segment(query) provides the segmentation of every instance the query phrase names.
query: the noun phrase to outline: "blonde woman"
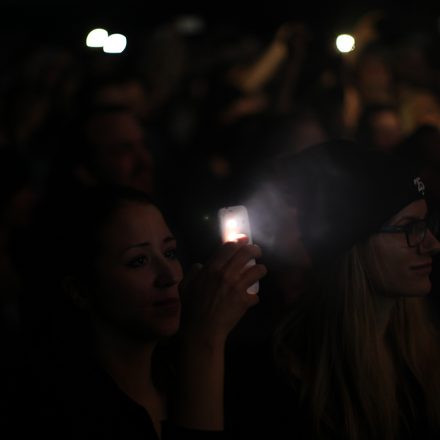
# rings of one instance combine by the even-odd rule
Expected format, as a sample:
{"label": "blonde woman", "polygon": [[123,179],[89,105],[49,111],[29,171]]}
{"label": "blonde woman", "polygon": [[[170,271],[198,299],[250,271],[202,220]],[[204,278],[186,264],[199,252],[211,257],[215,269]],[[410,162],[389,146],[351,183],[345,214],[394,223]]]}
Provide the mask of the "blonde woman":
{"label": "blonde woman", "polygon": [[425,297],[431,290],[430,275],[433,255],[439,251],[440,245],[434,235],[437,223],[429,215],[423,182],[391,157],[372,151],[363,151],[349,141],[332,141],[312,147],[296,156],[284,158],[282,180],[297,211],[301,238],[312,262],[310,285],[287,314],[275,333],[275,356],[295,401],[292,426],[300,437],[326,439],[371,439],[440,438],[440,368],[439,343],[425,308]]}

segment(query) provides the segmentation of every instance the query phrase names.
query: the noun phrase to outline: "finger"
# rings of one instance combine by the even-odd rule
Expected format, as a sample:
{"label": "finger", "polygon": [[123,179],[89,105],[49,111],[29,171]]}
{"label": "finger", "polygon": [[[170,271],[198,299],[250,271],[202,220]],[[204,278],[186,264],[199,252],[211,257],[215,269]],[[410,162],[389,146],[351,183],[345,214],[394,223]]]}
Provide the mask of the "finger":
{"label": "finger", "polygon": [[240,248],[225,266],[224,271],[226,276],[232,279],[239,275],[244,269],[249,261],[253,259],[261,257],[261,250],[259,246],[255,245],[247,245]]}
{"label": "finger", "polygon": [[248,244],[249,242],[249,238],[245,235],[243,233],[243,237],[242,235],[241,237],[237,239],[237,242],[241,244]]}
{"label": "finger", "polygon": [[223,244],[215,254],[210,258],[206,264],[206,268],[207,267],[215,271],[220,271],[231,259],[245,244],[241,242],[228,242]]}
{"label": "finger", "polygon": [[258,281],[262,278],[267,274],[267,270],[265,266],[261,264],[257,264],[252,266],[247,269],[242,273],[238,282],[238,287],[240,291],[247,292],[247,289]]}

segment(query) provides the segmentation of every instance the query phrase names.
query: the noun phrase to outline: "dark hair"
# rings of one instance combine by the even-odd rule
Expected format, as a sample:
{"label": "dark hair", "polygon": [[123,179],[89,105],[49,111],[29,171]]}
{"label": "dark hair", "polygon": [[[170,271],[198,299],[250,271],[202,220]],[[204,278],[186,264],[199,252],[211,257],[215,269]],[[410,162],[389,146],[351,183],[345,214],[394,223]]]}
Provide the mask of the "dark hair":
{"label": "dark hair", "polygon": [[95,263],[101,247],[100,238],[100,232],[110,221],[116,210],[123,204],[127,202],[146,204],[154,204],[150,197],[142,191],[128,187],[116,185],[103,185],[99,186],[78,189],[72,196],[65,200],[64,206],[58,206],[61,211],[57,227],[59,235],[56,239],[68,246],[67,259],[58,267],[58,274],[63,277],[69,275],[78,277],[85,281],[92,281]]}
{"label": "dark hair", "polygon": [[154,204],[148,195],[138,190],[122,186],[106,186],[108,185],[75,189],[42,201],[39,207],[26,244],[27,248],[21,258],[20,265],[25,283],[26,294],[23,299],[23,307],[31,326],[40,325],[41,321],[52,320],[51,313],[58,315],[59,311],[71,307],[67,298],[63,293],[63,283],[67,276],[73,277],[83,283],[93,282],[95,263],[100,251],[100,232],[111,219],[115,211],[126,202],[146,204]]}

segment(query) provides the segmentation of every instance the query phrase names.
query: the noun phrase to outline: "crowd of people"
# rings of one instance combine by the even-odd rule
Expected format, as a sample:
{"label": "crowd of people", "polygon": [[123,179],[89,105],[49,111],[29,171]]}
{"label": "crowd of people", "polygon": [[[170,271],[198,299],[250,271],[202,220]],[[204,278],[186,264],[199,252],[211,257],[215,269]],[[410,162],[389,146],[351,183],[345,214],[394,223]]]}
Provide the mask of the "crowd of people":
{"label": "crowd of people", "polygon": [[[357,50],[341,56],[327,47],[316,29],[305,21],[287,21],[264,36],[226,26],[208,28],[196,35],[185,34],[174,20],[144,32],[136,50],[120,57],[44,45],[10,58],[12,64],[2,67],[0,97],[0,262],[1,428],[5,438],[26,438],[37,433],[47,438],[113,438],[117,439],[240,438],[251,436],[308,439],[432,439],[440,437],[440,268],[437,255],[440,250],[440,73],[433,56],[438,41],[428,31],[389,41],[379,31],[393,20],[381,11],[364,14],[353,27]],[[221,244],[217,213],[222,206],[247,205],[254,237]],[[259,294],[247,293],[258,280]]]}

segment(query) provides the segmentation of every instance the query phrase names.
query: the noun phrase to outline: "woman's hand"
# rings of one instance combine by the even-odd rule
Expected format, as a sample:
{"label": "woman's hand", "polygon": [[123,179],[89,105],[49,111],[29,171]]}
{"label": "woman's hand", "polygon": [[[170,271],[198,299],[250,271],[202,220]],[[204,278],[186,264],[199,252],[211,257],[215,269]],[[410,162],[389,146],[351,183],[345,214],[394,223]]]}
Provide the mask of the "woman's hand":
{"label": "woman's hand", "polygon": [[205,266],[196,265],[181,284],[181,292],[183,307],[181,329],[184,336],[199,342],[210,344],[224,344],[228,335],[248,309],[259,302],[258,295],[247,293],[247,289],[263,277],[266,273],[266,268],[263,264],[247,265],[251,260],[262,256],[259,246],[246,244],[242,242],[236,243],[229,242],[223,245]]}
{"label": "woman's hand", "polygon": [[266,269],[262,264],[248,265],[250,261],[261,256],[260,247],[241,243],[225,243],[205,266],[196,265],[180,285],[183,308],[180,334],[181,340],[179,355],[178,386],[171,403],[171,418],[177,426],[200,430],[219,431],[223,430],[224,386],[224,349],[227,336],[240,319],[250,307],[258,303],[258,295],[248,294],[246,290],[266,274]]}

